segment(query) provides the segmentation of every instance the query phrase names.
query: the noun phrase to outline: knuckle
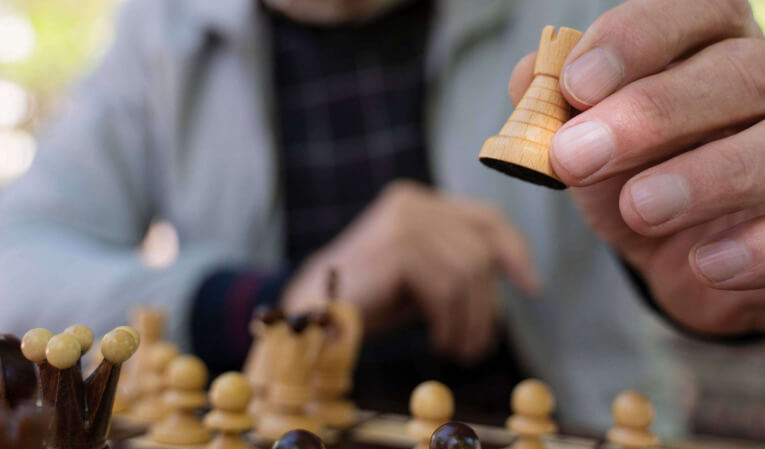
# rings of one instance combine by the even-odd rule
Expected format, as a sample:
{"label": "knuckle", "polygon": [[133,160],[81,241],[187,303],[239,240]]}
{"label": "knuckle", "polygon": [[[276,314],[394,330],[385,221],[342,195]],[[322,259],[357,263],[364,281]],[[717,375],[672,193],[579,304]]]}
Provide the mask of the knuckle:
{"label": "knuckle", "polygon": [[753,192],[761,189],[760,170],[757,168],[762,165],[754,157],[751,152],[744,151],[737,145],[723,141],[713,147],[716,154],[716,163],[714,169],[721,171],[715,178],[714,183],[725,183],[725,188],[716,189],[721,192],[725,192],[726,196],[732,198],[746,198]]}
{"label": "knuckle", "polygon": [[648,80],[641,80],[630,85],[623,90],[626,100],[627,108],[646,133],[660,139],[664,138],[668,128],[667,124],[672,123],[676,113],[668,88],[659,83]]}
{"label": "knuckle", "polygon": [[729,23],[736,30],[742,31],[747,29],[750,27],[753,14],[749,0],[727,0],[723,1],[715,0],[711,2],[718,10],[727,23]]}
{"label": "knuckle", "polygon": [[725,42],[721,52],[728,62],[725,66],[730,68],[733,71],[734,83],[738,83],[746,89],[746,91],[758,98],[765,98],[765,40],[757,39],[738,38],[740,39],[730,39]]}

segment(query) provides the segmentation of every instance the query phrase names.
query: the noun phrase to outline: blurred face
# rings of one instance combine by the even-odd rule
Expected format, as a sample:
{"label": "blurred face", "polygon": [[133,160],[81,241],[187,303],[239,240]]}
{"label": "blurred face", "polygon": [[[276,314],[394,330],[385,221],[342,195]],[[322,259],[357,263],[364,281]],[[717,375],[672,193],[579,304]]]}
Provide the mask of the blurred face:
{"label": "blurred face", "polygon": [[362,21],[372,17],[393,5],[407,0],[263,0],[267,5],[296,21],[315,24],[334,24],[355,21]]}

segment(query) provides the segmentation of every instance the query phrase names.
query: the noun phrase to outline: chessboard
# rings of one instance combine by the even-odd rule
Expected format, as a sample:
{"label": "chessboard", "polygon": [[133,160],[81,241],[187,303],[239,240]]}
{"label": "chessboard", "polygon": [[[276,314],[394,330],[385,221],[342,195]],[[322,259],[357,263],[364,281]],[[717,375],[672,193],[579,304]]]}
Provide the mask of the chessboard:
{"label": "chessboard", "polygon": [[[161,310],[148,308],[136,311],[132,325],[116,327],[97,343],[92,332],[84,325],[74,325],[55,335],[47,329],[32,329],[21,338],[0,334],[0,449],[256,449],[501,449],[583,449],[587,448],[658,449],[748,449],[756,447],[718,441],[660,442],[651,429],[655,416],[650,399],[633,389],[617,395],[612,406],[613,425],[597,440],[559,434],[555,418],[555,392],[541,380],[527,378],[513,389],[504,428],[472,423],[455,423],[451,420],[458,405],[449,387],[435,380],[423,382],[411,392],[408,416],[360,410],[347,397],[362,334],[360,314],[353,305],[334,299],[312,312],[290,317],[277,308],[257,309],[252,321],[253,348],[242,372],[226,372],[209,383],[207,367],[197,356],[182,353],[174,343],[162,340],[164,316]],[[96,348],[89,360],[83,359],[91,348]],[[329,297],[336,297],[332,286]]]}
{"label": "chessboard", "polygon": [[[325,440],[327,449],[412,449],[417,445],[417,439],[407,434],[406,429],[409,417],[405,415],[384,413],[372,411],[359,411],[360,421],[350,429],[340,432],[331,432]],[[145,437],[145,428],[132,421],[116,418],[113,433],[115,449],[169,449],[178,447],[153,443]],[[707,437],[700,437],[690,440],[674,442],[656,447],[660,449],[761,449],[762,445],[754,443],[723,440]],[[505,428],[472,423],[467,424],[474,429],[480,440],[483,449],[494,449],[509,448],[518,438]],[[615,447],[603,439],[599,440],[575,436],[555,435],[542,438],[545,449],[610,449]],[[257,435],[247,435],[247,439],[254,448],[268,449],[270,445],[258,439]],[[191,449],[206,449],[206,445],[187,446]]]}

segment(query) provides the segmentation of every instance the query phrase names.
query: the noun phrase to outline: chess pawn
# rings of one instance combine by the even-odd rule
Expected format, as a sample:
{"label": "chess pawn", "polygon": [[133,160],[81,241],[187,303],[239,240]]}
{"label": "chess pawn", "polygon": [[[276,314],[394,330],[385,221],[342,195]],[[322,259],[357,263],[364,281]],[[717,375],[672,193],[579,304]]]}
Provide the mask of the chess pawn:
{"label": "chess pawn", "polygon": [[168,364],[164,378],[167,390],[163,394],[163,401],[168,411],[168,415],[152,426],[149,433],[149,437],[153,442],[172,445],[190,445],[207,443],[210,439],[210,433],[195,413],[207,405],[207,399],[204,389],[206,385],[208,376],[207,368],[199,358],[189,355],[184,355],[174,359]]}
{"label": "chess pawn", "polygon": [[480,161],[491,168],[526,181],[556,189],[565,189],[564,185],[553,171],[549,155],[550,146],[554,135],[558,130],[571,116],[571,109],[561,93],[559,81],[563,63],[570,52],[581,38],[582,33],[574,29],[561,27],[557,33],[554,26],[548,26],[543,29],[534,70],[534,78],[531,85],[498,135],[489,138],[484,143],[479,156]]}
{"label": "chess pawn", "polygon": [[277,342],[281,341],[290,330],[281,309],[269,306],[257,308],[250,325],[250,330],[254,339],[245,364],[245,373],[250,383],[252,390],[252,399],[248,407],[248,413],[255,418],[256,427],[258,418],[265,405],[265,400],[270,378],[269,372],[273,369],[272,364],[276,355],[275,350]]}
{"label": "chess pawn", "polygon": [[435,430],[432,435],[429,442],[429,449],[481,449],[481,444],[479,439],[474,430],[469,426],[463,423],[457,422],[449,422],[442,425]]}
{"label": "chess pawn", "polygon": [[315,417],[307,414],[304,410],[306,405],[312,398],[312,390],[310,382],[323,343],[325,330],[321,327],[324,321],[313,315],[302,315],[288,318],[289,331],[282,335],[274,343],[274,352],[277,356],[271,359],[272,369],[269,373],[269,383],[265,405],[257,422],[257,433],[260,438],[267,441],[274,441],[286,432],[295,429],[303,429],[319,435],[323,434],[324,428],[323,423]]}
{"label": "chess pawn", "polygon": [[516,385],[511,396],[511,407],[514,413],[506,422],[506,427],[519,436],[510,449],[544,449],[540,437],[557,432],[557,426],[550,417],[555,407],[555,399],[549,387],[541,381],[534,379],[528,379]]}
{"label": "chess pawn", "polygon": [[251,388],[246,377],[239,373],[233,372],[221,374],[212,384],[209,395],[213,410],[204,417],[205,427],[218,432],[206,449],[249,449],[252,447],[243,440],[242,434],[252,429],[253,425],[253,418],[246,413],[246,409],[251,398]]}
{"label": "chess pawn", "polygon": [[148,379],[144,374],[149,371],[148,364],[149,353],[153,345],[159,341],[164,331],[165,314],[162,309],[145,306],[135,308],[131,318],[131,322],[140,339],[141,344],[135,355],[123,368],[123,372],[118,389],[114,414],[130,414],[130,410],[141,394],[144,388],[142,383]]}
{"label": "chess pawn", "polygon": [[612,405],[612,414],[615,425],[607,433],[607,442],[625,449],[642,449],[657,446],[660,442],[650,430],[654,415],[653,406],[647,397],[636,391],[626,391],[616,397]]}
{"label": "chess pawn", "polygon": [[428,449],[431,436],[437,428],[450,420],[454,412],[454,399],[451,390],[445,385],[436,381],[426,381],[415,388],[411,396],[409,405],[412,418],[407,425],[406,432],[419,441],[414,449]]}
{"label": "chess pawn", "polygon": [[308,405],[308,412],[318,416],[327,426],[338,429],[347,429],[357,421],[357,412],[355,404],[344,397],[352,389],[352,379],[359,353],[363,336],[363,319],[360,310],[355,304],[338,299],[338,276],[336,270],[331,270],[328,277],[327,296],[329,300],[325,310],[329,318],[326,336],[313,378],[313,386],[316,399]]}
{"label": "chess pawn", "polygon": [[167,413],[167,410],[163,400],[162,393],[164,390],[164,382],[163,378],[164,372],[168,364],[174,359],[179,356],[180,352],[177,346],[168,342],[157,342],[148,350],[147,365],[147,372],[144,374],[145,378],[142,384],[142,390],[138,399],[133,405],[130,410],[130,417],[143,422],[155,422],[165,417]]}

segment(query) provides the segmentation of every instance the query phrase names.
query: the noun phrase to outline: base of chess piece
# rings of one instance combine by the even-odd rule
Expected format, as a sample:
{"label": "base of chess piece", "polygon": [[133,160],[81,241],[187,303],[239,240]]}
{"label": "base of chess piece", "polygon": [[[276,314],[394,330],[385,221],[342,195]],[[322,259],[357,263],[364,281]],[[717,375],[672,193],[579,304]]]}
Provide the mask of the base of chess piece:
{"label": "base of chess piece", "polygon": [[358,412],[355,403],[347,399],[340,398],[334,399],[326,399],[317,401],[312,403],[307,406],[308,413],[319,418],[325,425],[331,428],[343,430],[351,427],[358,422]]}
{"label": "base of chess piece", "polygon": [[[480,162],[486,166],[510,176],[535,184],[558,190],[566,189],[566,185],[561,182],[553,172],[549,162],[549,149],[532,142],[514,137],[496,135],[486,140],[479,158]],[[529,166],[544,167],[536,170]]]}
{"label": "base of chess piece", "polygon": [[161,421],[150,428],[149,439],[158,443],[176,445],[184,445],[201,444],[210,441],[211,437],[210,431],[203,425],[201,420],[194,413],[176,412],[166,417]]}
{"label": "base of chess piece", "polygon": [[312,416],[303,415],[299,413],[283,411],[268,411],[261,415],[258,422],[257,433],[258,437],[263,440],[269,442],[275,441],[289,430],[300,429],[306,430],[320,436],[323,434],[323,423],[318,419]]}

